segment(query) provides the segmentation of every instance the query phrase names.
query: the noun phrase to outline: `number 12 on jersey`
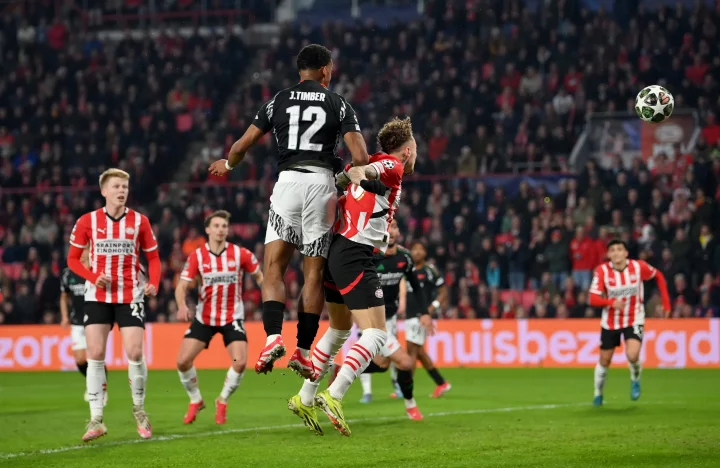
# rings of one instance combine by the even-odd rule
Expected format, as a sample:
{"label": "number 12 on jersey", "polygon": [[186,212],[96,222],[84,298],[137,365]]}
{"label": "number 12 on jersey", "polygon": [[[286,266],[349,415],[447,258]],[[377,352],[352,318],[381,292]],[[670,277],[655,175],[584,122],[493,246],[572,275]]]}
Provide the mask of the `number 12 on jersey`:
{"label": "number 12 on jersey", "polygon": [[311,151],[322,151],[322,144],[314,143],[310,141],[326,122],[326,111],[322,108],[318,106],[308,106],[302,113],[302,122],[313,122],[302,134],[300,137],[299,149],[298,146],[298,136],[301,117],[300,106],[297,105],[287,108],[286,112],[290,114],[288,138],[288,149],[292,150]]}

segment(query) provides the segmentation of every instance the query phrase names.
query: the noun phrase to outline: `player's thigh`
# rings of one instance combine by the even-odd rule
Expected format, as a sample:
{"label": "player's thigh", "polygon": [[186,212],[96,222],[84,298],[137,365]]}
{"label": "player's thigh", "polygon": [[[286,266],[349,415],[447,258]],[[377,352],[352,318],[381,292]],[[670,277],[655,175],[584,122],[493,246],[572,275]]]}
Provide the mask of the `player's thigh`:
{"label": "player's thigh", "polygon": [[143,356],[143,347],[145,320],[144,303],[135,303],[133,304],[116,304],[114,308],[116,321],[120,330],[123,343],[123,347],[127,356],[128,360],[137,362],[141,360]]}
{"label": "player's thigh", "polygon": [[636,362],[639,358],[642,345],[643,335],[644,334],[643,325],[636,325],[634,326],[623,329],[623,336],[625,344],[625,348],[627,359],[631,362]]}
{"label": "player's thigh", "polygon": [[231,359],[233,369],[239,373],[244,371],[247,363],[247,352],[248,346],[247,339],[243,331],[241,335],[237,330],[233,330],[229,335],[223,334],[223,338],[229,355]]}
{"label": "player's thigh", "polygon": [[216,332],[216,328],[200,323],[195,317],[186,331],[179,350],[177,360],[177,365],[178,369],[185,371],[189,369],[198,355],[209,346],[210,341]]}
{"label": "player's thigh", "polygon": [[320,184],[306,184],[302,218],[302,244],[299,248],[300,253],[307,257],[327,257],[332,237],[332,227],[336,219],[337,193],[332,177],[328,177],[328,183]]}
{"label": "player's thigh", "polygon": [[292,175],[281,173],[280,178],[274,186],[270,201],[270,208],[266,232],[265,245],[280,240],[298,247],[302,244],[302,216],[304,204],[303,196],[306,184],[295,182],[289,182],[281,180]]}
{"label": "player's thigh", "polygon": [[327,304],[329,317],[330,327],[336,330],[351,330],[353,325],[352,315],[349,309],[343,303],[329,302]]}
{"label": "player's thigh", "polygon": [[105,356],[108,336],[114,323],[114,312],[111,304],[95,302],[86,302],[83,309],[84,317],[84,327],[87,352],[87,358],[94,360],[103,360]]}
{"label": "player's thigh", "polygon": [[406,338],[408,343],[412,343],[420,347],[424,346],[426,339],[426,329],[422,326],[418,317],[410,318],[405,320],[405,326]]}

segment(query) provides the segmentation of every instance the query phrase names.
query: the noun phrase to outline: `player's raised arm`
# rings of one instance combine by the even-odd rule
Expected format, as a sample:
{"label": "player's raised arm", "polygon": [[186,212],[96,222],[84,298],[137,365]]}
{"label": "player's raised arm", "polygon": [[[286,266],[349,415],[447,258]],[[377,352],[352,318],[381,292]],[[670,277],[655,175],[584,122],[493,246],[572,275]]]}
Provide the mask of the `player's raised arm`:
{"label": "player's raised arm", "polygon": [[658,270],[644,261],[639,261],[640,269],[640,276],[643,281],[647,281],[654,278],[661,295],[664,311],[665,318],[669,318],[671,314],[671,303],[668,291],[666,280],[662,272]]}
{"label": "player's raised arm", "polygon": [[353,166],[366,166],[369,160],[369,156],[364,138],[360,132],[352,131],[344,134],[344,141],[348,149],[351,154]]}
{"label": "player's raised arm", "polygon": [[253,123],[248,128],[241,138],[236,141],[231,147],[227,159],[222,159],[213,163],[209,168],[209,172],[217,176],[221,176],[225,174],[241,163],[249,149],[264,136],[267,131],[257,126],[258,120],[263,110],[261,110]]}

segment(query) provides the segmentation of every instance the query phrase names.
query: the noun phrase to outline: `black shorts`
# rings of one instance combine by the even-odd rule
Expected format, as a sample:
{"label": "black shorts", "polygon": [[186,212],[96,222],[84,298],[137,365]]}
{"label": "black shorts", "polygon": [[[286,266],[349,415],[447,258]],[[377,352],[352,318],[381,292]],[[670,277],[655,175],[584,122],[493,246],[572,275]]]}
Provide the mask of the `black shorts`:
{"label": "black shorts", "polygon": [[613,330],[601,329],[600,344],[600,349],[613,349],[621,345],[621,337],[626,341],[629,339],[634,339],[642,342],[644,325],[635,325],[637,326]]}
{"label": "black shorts", "polygon": [[117,324],[119,328],[130,327],[140,327],[144,328],[145,324],[144,303],[128,304],[117,304],[97,302],[86,302],[83,309],[84,315],[84,325],[99,324]]}
{"label": "black shorts", "polygon": [[192,338],[205,343],[205,347],[207,348],[214,335],[218,333],[222,334],[224,344],[226,347],[231,343],[237,341],[242,341],[247,342],[245,328],[242,320],[235,320],[223,326],[211,326],[203,324],[195,318],[194,318],[184,337],[185,338]]}
{"label": "black shorts", "polygon": [[347,305],[350,310],[365,309],[384,305],[384,298],[374,260],[373,247],[348,240],[336,233],[331,244],[326,265],[324,282],[325,296],[327,302]]}

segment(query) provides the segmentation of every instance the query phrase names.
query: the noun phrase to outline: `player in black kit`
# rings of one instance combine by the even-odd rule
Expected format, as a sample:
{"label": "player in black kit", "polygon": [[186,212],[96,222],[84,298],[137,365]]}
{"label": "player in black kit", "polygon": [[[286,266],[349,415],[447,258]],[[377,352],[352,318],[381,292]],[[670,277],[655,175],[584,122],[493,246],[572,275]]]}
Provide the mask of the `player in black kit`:
{"label": "player in black kit", "polygon": [[[437,385],[431,397],[438,398],[451,389],[451,385],[442,377],[424,348],[427,332],[421,321],[422,314],[427,312],[436,313],[440,311],[441,303],[445,303],[447,299],[447,293],[443,277],[439,273],[435,266],[426,262],[427,252],[423,243],[416,241],[411,245],[411,254],[415,264],[415,269],[413,273],[421,287],[425,299],[424,303],[416,300],[419,295],[409,294],[407,298],[407,308],[405,324],[405,328],[408,352],[413,360],[413,370],[416,361],[419,360]],[[416,288],[410,283],[407,288],[408,294]]]}
{"label": "player in black kit", "polygon": [[[71,326],[71,337],[72,343],[71,347],[78,369],[83,376],[86,377],[87,371],[86,339],[85,337],[83,307],[84,309],[85,279],[72,272],[69,268],[65,268],[62,273],[61,280],[61,291],[60,302],[61,324],[64,328]],[[81,261],[84,265],[88,265],[89,250],[87,248],[81,256]],[[107,391],[105,394],[105,405],[107,402]],[[87,394],[85,394],[85,401],[87,401]]]}
{"label": "player in black kit", "polygon": [[213,163],[208,171],[221,177],[240,163],[249,149],[271,129],[278,147],[279,157],[278,165],[279,177],[272,194],[265,242],[263,296],[263,319],[267,340],[255,367],[257,373],[266,373],[272,370],[275,361],[285,355],[286,349],[281,336],[286,297],[284,277],[290,258],[296,249],[305,257],[303,268],[304,280],[302,312],[298,314],[298,343],[288,365],[305,379],[314,376],[309,351],[319,328],[319,317],[324,305],[323,273],[332,235],[331,229],[335,220],[337,199],[334,174],[341,171],[343,165],[337,155],[337,146],[341,136],[352,156],[353,166],[366,166],[369,161],[366,145],[354,110],[344,98],[327,89],[334,69],[330,51],[321,45],[313,44],[301,49],[296,61],[301,81],[297,84],[278,93],[260,109],[247,131],[231,148],[228,158]]}

